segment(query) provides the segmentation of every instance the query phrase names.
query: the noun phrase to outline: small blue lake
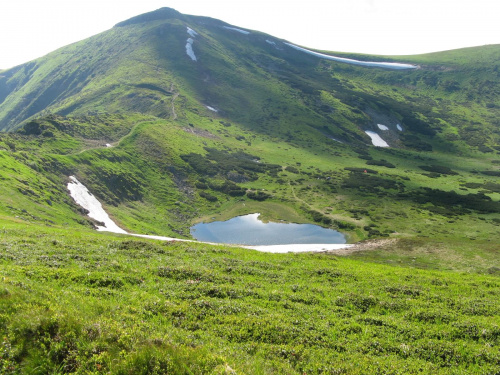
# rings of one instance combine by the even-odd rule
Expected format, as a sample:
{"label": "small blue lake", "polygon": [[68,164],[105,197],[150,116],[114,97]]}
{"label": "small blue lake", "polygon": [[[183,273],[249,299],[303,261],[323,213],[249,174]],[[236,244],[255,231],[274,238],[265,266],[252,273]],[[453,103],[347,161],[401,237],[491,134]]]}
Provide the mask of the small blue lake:
{"label": "small blue lake", "polygon": [[262,245],[310,244],[345,244],[346,240],[343,234],[334,230],[310,224],[282,223],[264,223],[257,218],[261,215],[257,213],[238,217],[222,222],[200,223],[191,227],[190,231],[192,236],[198,241],[230,244],[251,245],[257,246]]}

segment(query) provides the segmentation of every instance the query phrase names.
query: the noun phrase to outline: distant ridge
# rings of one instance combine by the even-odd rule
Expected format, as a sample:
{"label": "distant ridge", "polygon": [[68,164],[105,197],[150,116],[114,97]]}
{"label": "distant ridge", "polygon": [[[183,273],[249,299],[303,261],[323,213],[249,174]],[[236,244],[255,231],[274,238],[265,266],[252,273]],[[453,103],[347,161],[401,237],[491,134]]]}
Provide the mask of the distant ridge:
{"label": "distant ridge", "polygon": [[163,7],[154,11],[146,13],[136,16],[124,21],[118,23],[113,27],[122,27],[130,25],[154,21],[159,20],[164,20],[173,18],[177,18],[181,19],[185,17],[182,14],[174,9],[167,7]]}
{"label": "distant ridge", "polygon": [[[133,113],[165,119],[178,119],[178,110],[184,108],[186,114],[208,110],[224,117],[225,122],[238,123],[250,131],[267,134],[272,132],[281,138],[286,131],[291,141],[305,127],[349,145],[373,144],[366,131],[380,132],[376,124],[384,124],[393,130],[378,134],[392,147],[417,150],[454,149],[461,141],[484,152],[497,152],[498,78],[500,45],[406,57],[361,55],[312,50],[257,31],[248,31],[213,18],[183,14],[167,6],[118,22],[113,29],[57,50],[38,59],[0,73],[0,131],[14,131],[30,121],[50,114],[79,116],[97,113]],[[465,102],[473,109],[475,122],[481,122],[481,127],[472,126],[469,119],[458,116],[450,109]],[[399,124],[405,131],[396,130]]]}

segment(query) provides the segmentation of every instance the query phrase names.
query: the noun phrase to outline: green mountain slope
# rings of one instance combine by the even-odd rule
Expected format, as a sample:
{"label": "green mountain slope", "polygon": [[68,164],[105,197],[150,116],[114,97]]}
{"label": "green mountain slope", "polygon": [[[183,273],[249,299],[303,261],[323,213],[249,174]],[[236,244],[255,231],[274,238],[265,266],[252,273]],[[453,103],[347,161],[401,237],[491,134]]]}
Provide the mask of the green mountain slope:
{"label": "green mountain slope", "polygon": [[[448,133],[458,133],[460,139],[476,146],[497,145],[499,136],[494,130],[497,125],[498,65],[500,47],[493,46],[404,58],[404,62],[420,63],[420,69],[397,71],[360,67],[323,60],[296,50],[273,37],[256,32],[242,34],[221,21],[201,17],[185,16],[165,7],[151,14],[131,19],[102,34],[59,50],[42,58],[3,73],[0,82],[0,129],[14,129],[29,118],[49,113],[67,114],[86,114],[90,112],[141,112],[164,118],[174,117],[171,104],[172,96],[178,94],[197,105],[201,103],[216,107],[225,118],[242,123],[253,131],[283,133],[284,122],[293,136],[297,123],[317,129],[323,128],[345,140],[370,141],[360,127],[373,127],[380,117],[390,115],[416,134],[435,135],[440,140]],[[186,53],[186,40],[192,38],[197,61],[192,61]],[[476,130],[471,140],[470,120],[486,124],[486,129]],[[465,115],[454,112],[453,107],[468,106]],[[364,60],[382,60],[376,56],[360,56]],[[187,33],[188,26],[199,34],[194,37]],[[406,140],[406,145],[416,145],[410,141]]]}
{"label": "green mountain slope", "polygon": [[[214,19],[183,15],[167,7],[118,24],[112,29],[0,74],[0,128],[8,132],[0,135],[0,150],[7,163],[21,163],[24,167],[1,172],[11,200],[27,203],[0,206],[6,217],[28,208],[30,200],[38,203],[29,207],[30,216],[62,225],[78,225],[79,219],[65,220],[68,203],[46,197],[44,185],[29,188],[34,194],[24,193],[33,178],[50,180],[61,192],[70,174],[76,175],[99,198],[118,223],[129,231],[190,237],[188,227],[197,220],[260,211],[266,218],[318,223],[348,232],[351,241],[382,236],[449,238],[489,242],[498,240],[499,208],[499,88],[498,61],[500,45],[417,56],[389,57],[356,55],[342,56],[367,61],[385,61],[416,64],[418,69],[395,70],[351,65],[322,59],[293,48],[274,37],[255,31],[242,30]],[[372,147],[367,131],[378,132],[391,147]],[[27,166],[30,176],[24,185],[14,178]],[[42,203],[48,199],[53,203],[49,211]]]}

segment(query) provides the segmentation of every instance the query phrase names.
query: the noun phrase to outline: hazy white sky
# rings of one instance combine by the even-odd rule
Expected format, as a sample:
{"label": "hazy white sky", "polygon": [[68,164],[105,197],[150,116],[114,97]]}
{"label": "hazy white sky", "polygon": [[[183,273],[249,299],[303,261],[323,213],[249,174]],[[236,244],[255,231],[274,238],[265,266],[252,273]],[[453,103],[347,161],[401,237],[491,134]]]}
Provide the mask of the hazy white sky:
{"label": "hazy white sky", "polygon": [[395,0],[248,0],[75,0],[3,0],[0,9],[0,68],[8,68],[44,55],[58,48],[107,30],[117,23],[130,17],[166,6],[174,8],[182,13],[208,16],[222,20],[237,26],[262,31],[307,47],[333,51],[358,52],[377,54],[414,54],[487,44],[500,44],[500,0],[421,0],[417,1]]}

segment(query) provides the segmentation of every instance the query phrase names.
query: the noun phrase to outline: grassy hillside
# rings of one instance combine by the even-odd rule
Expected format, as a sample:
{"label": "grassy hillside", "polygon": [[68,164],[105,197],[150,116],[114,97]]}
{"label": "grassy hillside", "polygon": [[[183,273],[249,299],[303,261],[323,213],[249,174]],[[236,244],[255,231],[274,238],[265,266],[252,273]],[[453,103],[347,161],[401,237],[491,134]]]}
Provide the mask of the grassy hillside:
{"label": "grassy hillside", "polygon": [[[69,175],[75,174],[105,204],[105,208],[122,227],[135,232],[189,237],[189,226],[194,222],[215,217],[223,218],[260,211],[265,218],[317,223],[347,232],[351,242],[368,238],[387,237],[433,238],[437,240],[481,241],[494,252],[499,241],[499,152],[498,45],[418,56],[392,57],[349,55],[364,60],[418,63],[419,69],[397,71],[356,66],[320,59],[289,47],[280,40],[255,31],[244,34],[217,20],[183,15],[167,8],[123,22],[109,31],[61,49],[42,58],[2,73],[0,84],[0,121],[3,130],[17,130],[0,136],[0,149],[6,165],[20,165],[3,171],[5,201],[0,207],[5,216],[15,215],[59,225],[88,225],[88,220],[71,216],[78,213],[63,191]],[[366,130],[378,131],[391,148],[371,147]],[[186,54],[186,39],[192,38],[196,62]]]}
{"label": "grassy hillside", "polygon": [[38,226],[2,223],[0,255],[3,276],[0,282],[0,332],[2,336],[2,373],[126,373],[301,374],[332,373],[363,374],[374,373],[493,374],[499,369],[499,277],[474,274],[378,265],[325,254],[273,255],[218,246],[182,243],[162,243],[83,231],[75,232]]}
{"label": "grassy hillside", "polygon": [[[500,180],[500,92],[499,71],[500,45],[415,56],[341,55],[360,60],[412,63],[420,68],[400,71],[356,66],[320,59],[289,47],[283,41],[257,31],[241,32],[218,20],[185,15],[165,8],[122,22],[110,30],[0,74],[0,304],[0,373],[236,374],[495,374],[499,371]],[[89,188],[117,224],[130,232],[189,238],[189,227],[195,223],[260,212],[265,220],[313,223],[345,232],[349,242],[361,242],[346,258],[333,254],[267,254],[223,246],[178,242],[164,243],[93,231],[96,223],[70,198],[66,186],[72,174]],[[391,147],[372,146],[366,130],[377,132]],[[186,53],[186,44],[191,44],[196,61]]]}
{"label": "grassy hillside", "polygon": [[[149,16],[122,23],[107,32],[63,48],[42,58],[4,72],[0,81],[0,129],[7,130],[18,128],[28,119],[50,113],[82,115],[94,112],[138,112],[170,119],[205,109],[204,104],[216,108],[223,119],[241,124],[250,131],[299,141],[304,131],[327,135],[351,144],[370,143],[364,130],[377,129],[376,124],[384,120],[393,126],[400,122],[406,133],[390,132],[389,142],[392,146],[428,150],[434,147],[451,152],[467,150],[470,145],[484,152],[495,152],[498,145],[498,65],[499,45],[417,56],[391,57],[350,55],[346,56],[366,60],[387,60],[419,64],[419,69],[398,71],[360,67],[321,59],[293,49],[274,37],[253,31],[246,35],[224,27],[226,23],[208,18],[182,15],[172,10],[164,9]],[[198,61],[192,61],[186,53],[186,41],[193,38],[193,49]],[[197,35],[191,38],[186,27],[196,30]]]}
{"label": "grassy hillside", "polygon": [[[120,224],[131,231],[155,234],[187,234],[191,221],[219,213],[222,217],[259,211],[269,218],[318,223],[351,232],[352,240],[383,236],[417,236],[498,242],[498,206],[499,190],[494,173],[498,167],[491,157],[462,157],[460,166],[455,165],[456,158],[443,153],[422,154],[409,151],[373,148],[352,148],[331,140],[328,146],[311,148],[280,141],[273,137],[253,135],[236,124],[227,123],[207,113],[203,116],[190,114],[186,124],[141,116],[55,117],[30,123],[20,134],[3,134],[0,140],[0,151],[5,159],[18,166],[2,171],[10,200],[14,196],[40,204],[29,208],[33,215],[40,216],[44,202],[48,185],[37,185],[35,179],[48,179],[57,191],[64,191],[66,178],[74,173],[102,201]],[[251,198],[254,191],[261,191],[266,204]],[[68,198],[63,201],[53,199],[51,211],[59,204],[68,206]]]}

